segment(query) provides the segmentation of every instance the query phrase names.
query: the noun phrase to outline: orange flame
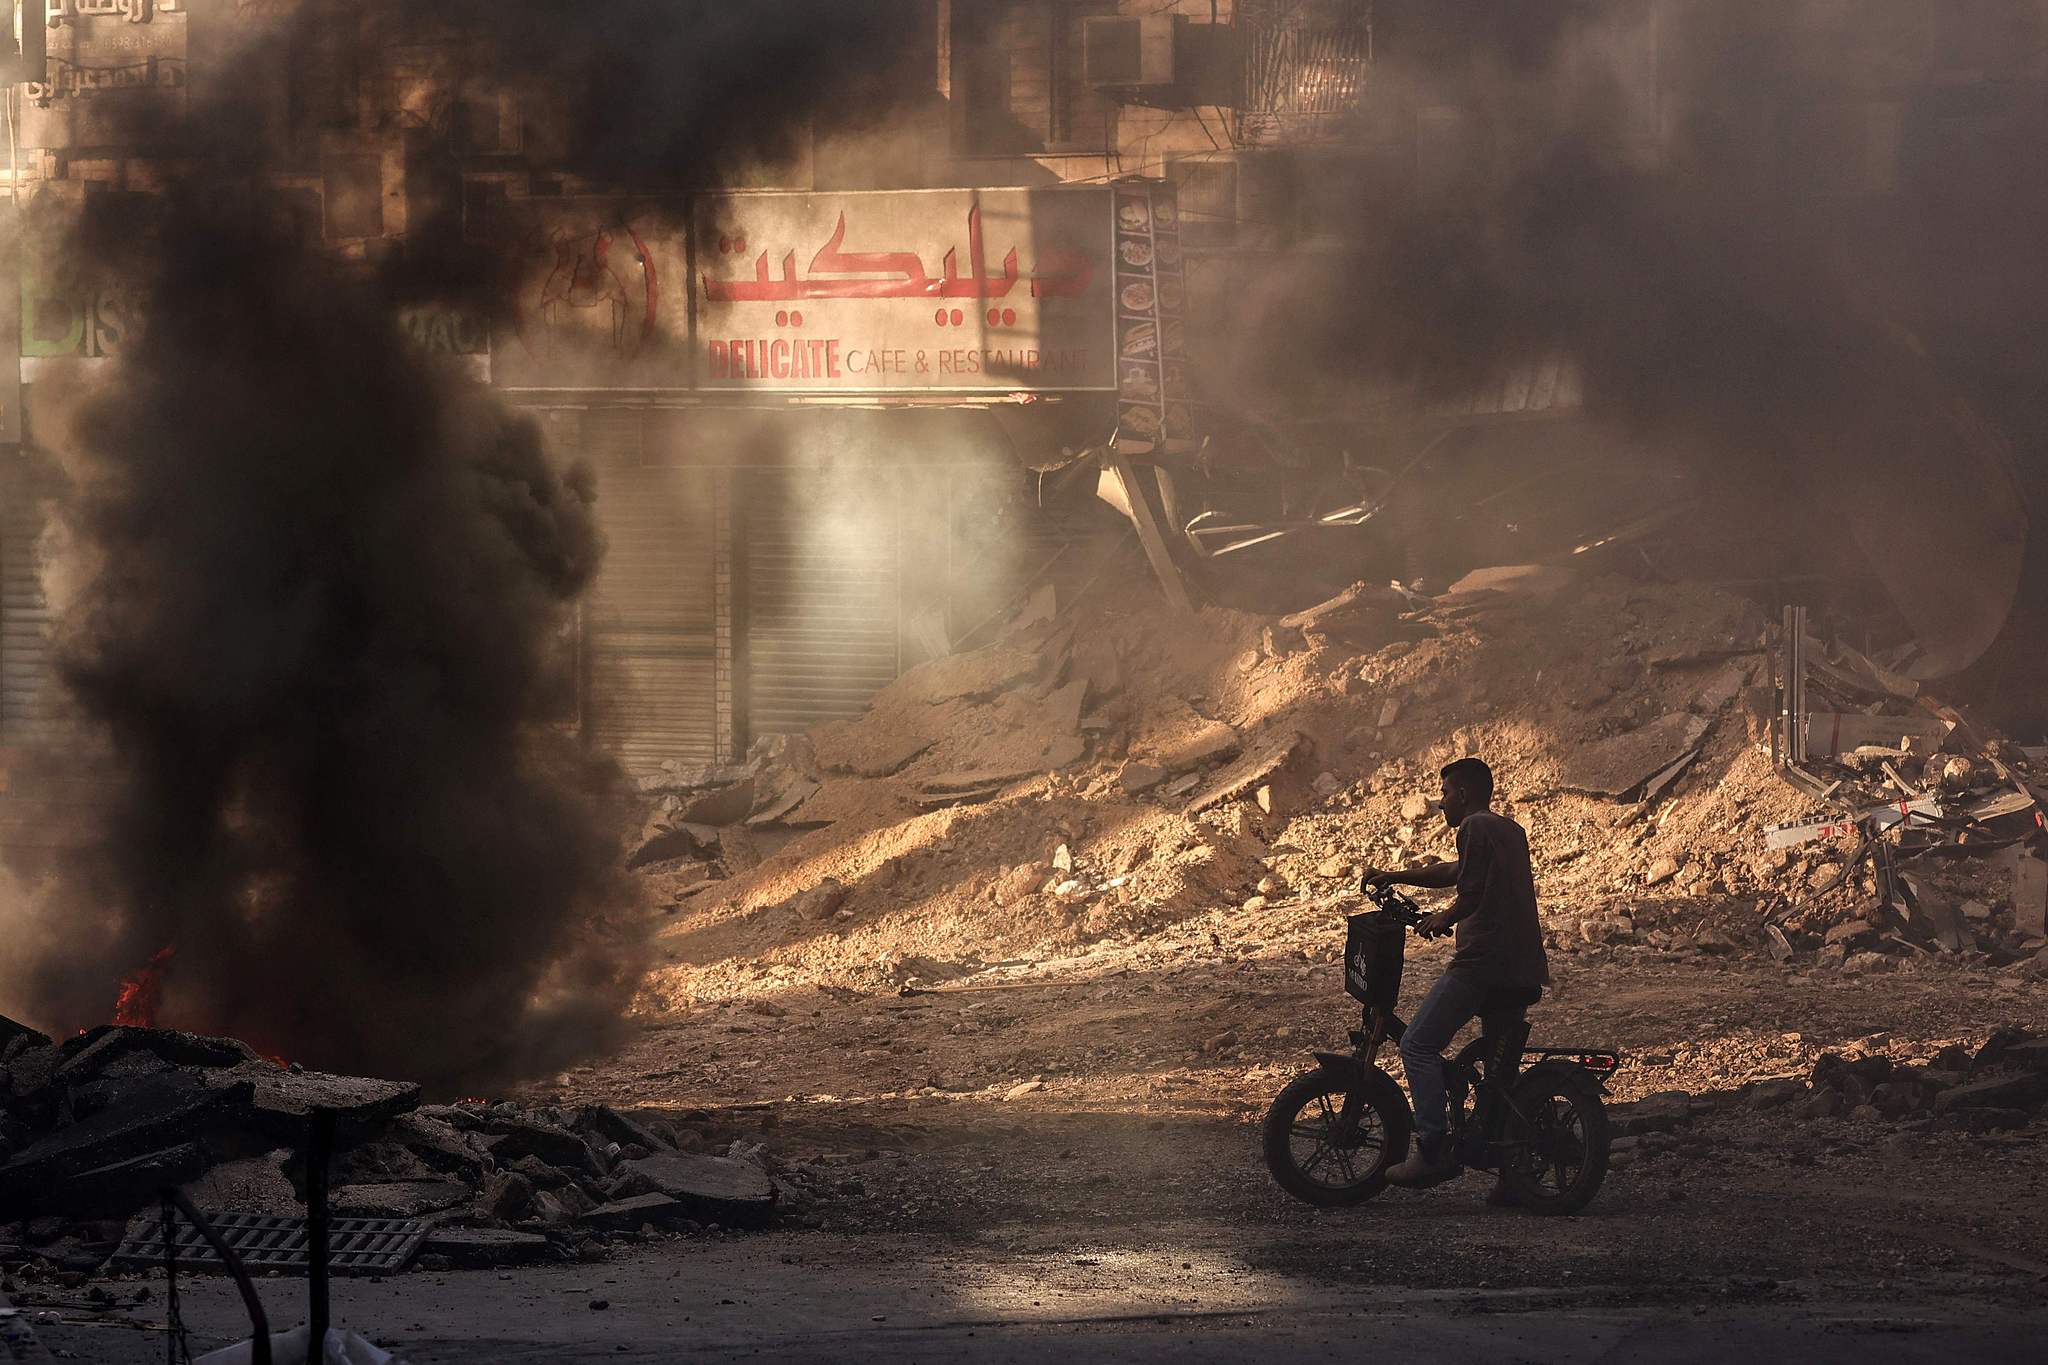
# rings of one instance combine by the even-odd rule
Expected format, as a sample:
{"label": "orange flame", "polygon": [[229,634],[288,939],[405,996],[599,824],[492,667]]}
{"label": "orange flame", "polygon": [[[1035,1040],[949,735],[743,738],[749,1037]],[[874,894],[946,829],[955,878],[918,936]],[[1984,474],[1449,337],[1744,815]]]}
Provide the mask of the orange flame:
{"label": "orange flame", "polygon": [[111,1020],[116,1026],[153,1027],[160,1004],[164,971],[175,950],[175,945],[166,945],[156,951],[145,965],[122,980]]}

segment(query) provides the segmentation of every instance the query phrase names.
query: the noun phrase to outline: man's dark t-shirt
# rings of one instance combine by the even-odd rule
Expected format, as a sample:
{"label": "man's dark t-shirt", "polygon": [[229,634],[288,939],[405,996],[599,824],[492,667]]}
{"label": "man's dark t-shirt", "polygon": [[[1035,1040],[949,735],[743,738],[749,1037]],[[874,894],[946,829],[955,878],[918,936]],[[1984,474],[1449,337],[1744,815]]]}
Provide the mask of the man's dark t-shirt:
{"label": "man's dark t-shirt", "polygon": [[1460,862],[1456,902],[1473,907],[1456,925],[1456,952],[1447,970],[1480,985],[1534,993],[1549,982],[1526,833],[1517,822],[1486,809],[1469,814],[1457,827],[1456,838]]}

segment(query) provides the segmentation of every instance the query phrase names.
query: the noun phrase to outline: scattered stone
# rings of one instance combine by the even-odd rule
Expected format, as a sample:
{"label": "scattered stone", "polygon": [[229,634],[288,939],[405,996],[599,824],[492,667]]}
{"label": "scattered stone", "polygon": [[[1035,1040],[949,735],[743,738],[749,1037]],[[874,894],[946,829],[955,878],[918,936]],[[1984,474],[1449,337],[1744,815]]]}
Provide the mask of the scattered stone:
{"label": "scattered stone", "polygon": [[1858,919],[1850,919],[1831,926],[1823,937],[1824,943],[1831,946],[1840,945],[1852,950],[1859,946],[1876,940],[1878,930],[1871,923]]}
{"label": "scattered stone", "polygon": [[1402,708],[1401,700],[1397,697],[1390,697],[1384,701],[1377,718],[1376,728],[1383,730],[1390,728],[1398,722]]}
{"label": "scattered stone", "polygon": [[1665,856],[1657,859],[1651,866],[1646,875],[1645,882],[1646,887],[1659,885],[1676,877],[1680,869],[1680,864],[1674,857]]}
{"label": "scattered stone", "polygon": [[[477,1203],[480,1210],[487,1216],[500,1221],[514,1222],[524,1218],[532,1204],[536,1182],[520,1171],[504,1170],[488,1176],[478,1192]],[[523,1162],[534,1162],[534,1158],[526,1157]]]}
{"label": "scattered stone", "polygon": [[1795,1077],[1758,1082],[1750,1090],[1748,1098],[1749,1107],[1758,1111],[1778,1108],[1803,1098],[1808,1092],[1807,1084]]}
{"label": "scattered stone", "polygon": [[1399,813],[1402,820],[1408,823],[1418,822],[1426,818],[1434,808],[1435,804],[1428,796],[1418,793],[1413,793],[1404,798],[1400,806]]}
{"label": "scattered stone", "polygon": [[1042,889],[1045,879],[1044,874],[1036,867],[1026,864],[1012,867],[996,885],[998,904],[1011,905],[1036,893]]}
{"label": "scattered stone", "polygon": [[1012,1101],[1037,1092],[1043,1089],[1044,1082],[1038,1080],[1027,1080],[1011,1087],[1002,1094],[1003,1101]]}
{"label": "scattered stone", "polygon": [[1150,764],[1138,762],[1131,762],[1124,765],[1118,780],[1125,792],[1131,795],[1139,795],[1156,787],[1170,775],[1166,769]]}
{"label": "scattered stone", "polygon": [[839,909],[846,899],[847,887],[837,879],[827,877],[798,895],[792,903],[792,909],[803,919],[814,922],[828,918]]}

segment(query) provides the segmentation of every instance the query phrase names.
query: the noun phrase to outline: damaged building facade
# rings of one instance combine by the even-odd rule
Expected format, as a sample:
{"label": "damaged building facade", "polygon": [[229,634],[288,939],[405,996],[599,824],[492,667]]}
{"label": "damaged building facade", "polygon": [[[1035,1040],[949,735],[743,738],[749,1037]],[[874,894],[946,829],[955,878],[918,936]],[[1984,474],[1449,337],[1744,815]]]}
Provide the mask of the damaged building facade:
{"label": "damaged building facade", "polygon": [[[1406,35],[1369,1],[906,0],[901,61],[927,74],[917,96],[859,128],[807,123],[775,150],[703,184],[629,183],[589,163],[547,97],[478,71],[473,38],[423,15],[395,33],[340,4],[309,9],[214,0],[51,0],[18,8],[31,33],[16,60],[14,189],[26,221],[43,206],[76,215],[152,190],[188,150],[174,140],[186,102],[208,97],[209,51],[249,27],[289,25],[295,36],[269,90],[241,93],[289,149],[264,188],[312,244],[366,273],[403,259],[490,261],[497,291],[488,308],[424,297],[401,314],[426,363],[465,365],[538,421],[551,448],[594,467],[608,559],[581,616],[579,726],[636,772],[731,761],[759,738],[858,713],[878,688],[923,659],[976,643],[1002,609],[1049,581],[1076,592],[1101,579],[1105,536],[1189,602],[1218,596],[1276,542],[1358,528],[1398,474],[1460,432],[1524,444],[1529,418],[1577,420],[1578,378],[1561,355],[1532,354],[1481,388],[1415,403],[1333,382],[1306,408],[1237,374],[1262,289],[1335,271],[1369,183],[1431,183],[1484,157],[1460,108],[1371,99],[1375,63]],[[0,395],[11,453],[0,537],[0,742],[24,745],[53,724],[33,461],[37,388],[107,363],[145,318],[131,288],[38,261],[29,231],[21,263],[19,389]],[[1824,168],[1845,195],[1885,195],[1934,137],[1990,115],[1957,94],[2041,80],[2021,46],[1955,52],[1935,6],[1923,31],[1879,33],[1843,63],[1843,88],[1747,102],[1782,145],[1781,174]],[[1615,31],[1643,156],[1659,154],[1659,24],[1676,5],[1642,4]],[[2043,5],[2013,3],[2014,23],[2040,25]]]}

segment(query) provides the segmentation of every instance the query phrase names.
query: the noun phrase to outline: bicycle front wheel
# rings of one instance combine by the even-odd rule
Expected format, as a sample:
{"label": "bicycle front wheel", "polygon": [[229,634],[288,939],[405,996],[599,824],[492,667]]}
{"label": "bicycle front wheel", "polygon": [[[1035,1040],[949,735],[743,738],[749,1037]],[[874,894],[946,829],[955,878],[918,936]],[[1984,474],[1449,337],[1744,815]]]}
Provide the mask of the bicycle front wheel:
{"label": "bicycle front wheel", "polygon": [[1285,1191],[1308,1203],[1322,1207],[1337,1207],[1361,1203],[1386,1188],[1386,1171],[1406,1155],[1412,1123],[1404,1095],[1385,1074],[1372,1070],[1355,1079],[1321,1068],[1296,1079],[1283,1089],[1270,1108],[1263,1127],[1263,1150],[1270,1172]]}

